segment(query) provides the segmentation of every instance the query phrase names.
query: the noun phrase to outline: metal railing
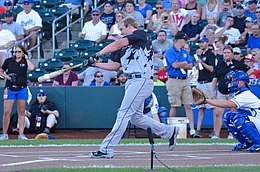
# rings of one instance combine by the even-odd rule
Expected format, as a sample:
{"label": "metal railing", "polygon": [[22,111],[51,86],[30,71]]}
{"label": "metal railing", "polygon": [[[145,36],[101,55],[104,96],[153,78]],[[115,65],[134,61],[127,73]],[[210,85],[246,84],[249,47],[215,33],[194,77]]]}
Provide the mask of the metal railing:
{"label": "metal railing", "polygon": [[[76,7],[63,14],[54,20],[52,24],[52,56],[54,56],[55,50],[55,37],[59,34],[65,30],[66,30],[66,47],[69,48],[69,37],[70,27],[80,21],[81,27],[82,29],[83,25],[83,17],[84,19],[83,12],[83,7],[80,5]],[[66,18],[66,24],[67,26],[63,28],[56,32],[56,23],[64,18],[65,16]],[[72,17],[72,11],[79,9],[80,13],[80,18],[76,19],[75,21],[71,22],[70,17],[71,15]]]}
{"label": "metal railing", "polygon": [[[32,36],[36,35],[37,42],[36,45],[35,45],[31,48],[27,50],[27,51],[30,55],[32,51],[37,48],[37,53],[38,65],[40,61],[40,42],[41,30],[39,30],[34,33],[27,36],[21,40],[20,41],[16,41],[14,45],[13,45],[7,49],[7,52],[11,52],[9,51],[11,50],[15,47],[20,44],[23,44],[24,42],[25,41],[32,37]],[[31,56],[27,57],[30,59],[33,57]]]}

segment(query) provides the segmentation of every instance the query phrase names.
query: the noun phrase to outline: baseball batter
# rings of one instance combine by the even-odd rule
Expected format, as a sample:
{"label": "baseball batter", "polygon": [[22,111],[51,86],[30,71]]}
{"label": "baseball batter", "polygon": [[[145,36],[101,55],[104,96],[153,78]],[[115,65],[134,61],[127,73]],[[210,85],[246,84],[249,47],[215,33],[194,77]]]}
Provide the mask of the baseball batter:
{"label": "baseball batter", "polygon": [[260,129],[260,101],[250,90],[248,85],[249,79],[248,75],[243,71],[238,70],[236,71],[231,71],[224,77],[227,82],[229,91],[233,94],[231,100],[222,100],[206,99],[206,102],[215,106],[226,108],[237,108],[237,112],[232,112],[230,111],[225,114],[223,120],[224,124],[233,135],[239,142],[237,145],[233,146],[232,150],[235,151],[245,149],[249,150],[251,152],[256,152],[260,151],[260,133],[259,135]]}
{"label": "baseball batter", "polygon": [[[143,115],[144,103],[145,99],[151,95],[154,87],[152,78],[153,74],[153,57],[151,37],[142,30],[138,30],[139,24],[131,17],[127,17],[119,24],[119,28],[125,37],[110,44],[94,56],[94,59],[101,55],[113,52],[121,49],[122,53],[122,56],[110,63],[95,63],[96,67],[108,70],[118,70],[121,66],[125,74],[128,79],[125,86],[125,94],[118,112],[116,121],[111,131],[103,141],[98,151],[90,153],[92,158],[112,158],[114,153],[114,149],[120,140],[128,125],[129,120],[133,124],[144,129],[150,128],[154,134],[159,135],[163,138],[169,139],[169,149],[173,149],[179,129],[178,127],[171,126],[160,123],[147,116]],[[87,66],[95,64],[93,63],[87,62]]]}

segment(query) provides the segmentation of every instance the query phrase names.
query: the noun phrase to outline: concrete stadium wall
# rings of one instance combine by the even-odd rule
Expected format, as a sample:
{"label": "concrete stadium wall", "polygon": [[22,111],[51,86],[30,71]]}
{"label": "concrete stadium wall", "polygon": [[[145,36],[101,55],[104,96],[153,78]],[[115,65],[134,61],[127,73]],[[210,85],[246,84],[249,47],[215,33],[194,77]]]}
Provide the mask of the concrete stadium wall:
{"label": "concrete stadium wall", "polygon": [[[77,128],[112,128],[113,125],[116,118],[117,109],[119,108],[124,94],[124,87],[114,87],[109,87],[42,87],[47,93],[48,99],[54,102],[58,107],[60,113],[60,117],[58,121],[58,128],[70,129]],[[157,86],[154,91],[157,96],[161,105],[166,107],[169,111],[170,107],[168,101],[166,88],[163,86]],[[213,124],[213,120],[211,110],[206,110],[205,117],[203,123],[203,128],[212,128]],[[3,100],[3,86],[0,89],[0,128],[2,128]],[[30,87],[33,97],[31,103],[35,100],[37,90],[41,87]],[[180,117],[186,116],[183,107],[180,107],[177,112],[177,116]],[[251,89],[258,97],[260,97],[259,86],[252,86]],[[198,110],[194,105],[193,109],[195,120],[195,125],[197,120]],[[16,109],[16,104],[14,104],[13,111],[17,110]]]}

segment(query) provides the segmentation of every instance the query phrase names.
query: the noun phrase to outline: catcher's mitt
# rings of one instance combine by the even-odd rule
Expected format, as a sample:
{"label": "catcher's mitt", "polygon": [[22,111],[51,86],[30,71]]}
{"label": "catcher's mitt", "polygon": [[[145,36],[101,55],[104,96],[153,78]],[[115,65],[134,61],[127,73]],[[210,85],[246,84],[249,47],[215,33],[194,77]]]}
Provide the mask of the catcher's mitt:
{"label": "catcher's mitt", "polygon": [[55,137],[51,135],[47,135],[46,133],[40,133],[42,134],[38,134],[35,138],[35,140],[55,140]]}
{"label": "catcher's mitt", "polygon": [[206,104],[206,99],[208,99],[207,95],[201,90],[197,88],[192,88],[193,102],[195,105],[199,105]]}
{"label": "catcher's mitt", "polygon": [[48,139],[48,135],[44,133],[40,133],[42,134],[38,134],[35,138],[35,140],[47,140]]}

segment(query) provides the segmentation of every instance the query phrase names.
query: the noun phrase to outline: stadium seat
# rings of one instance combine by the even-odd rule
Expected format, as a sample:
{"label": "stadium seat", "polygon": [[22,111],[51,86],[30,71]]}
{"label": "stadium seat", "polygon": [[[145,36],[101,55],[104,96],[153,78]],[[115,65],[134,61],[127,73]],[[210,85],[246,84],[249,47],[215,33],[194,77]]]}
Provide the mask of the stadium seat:
{"label": "stadium seat", "polygon": [[59,51],[60,52],[55,52],[54,54],[54,58],[60,59],[62,61],[69,61],[73,59],[73,58],[77,58],[79,55],[79,53],[73,48],[65,48]]}
{"label": "stadium seat", "polygon": [[243,56],[247,55],[247,48],[244,46],[239,46],[240,49],[243,55]]}
{"label": "stadium seat", "polygon": [[157,33],[155,31],[151,30],[149,30],[145,29],[144,31],[150,35],[152,40],[158,39],[157,38]]}
{"label": "stadium seat", "polygon": [[43,68],[48,72],[53,72],[57,70],[60,70],[62,68],[63,64],[63,63],[60,59],[50,58],[52,59],[48,59],[40,64],[40,67]]}
{"label": "stadium seat", "polygon": [[[62,15],[69,11],[69,8],[66,6],[57,6],[55,7],[54,7],[50,9],[49,8],[49,12],[50,12],[57,18]],[[67,27],[66,17],[64,17],[60,19],[57,21],[57,30],[59,30],[65,27],[66,25]]]}
{"label": "stadium seat", "polygon": [[40,15],[42,19],[42,23],[43,27],[42,28],[42,32],[43,38],[50,39],[52,38],[52,24],[56,17],[52,14],[47,12],[45,13],[43,13]]}
{"label": "stadium seat", "polygon": [[196,41],[189,41],[187,42],[190,48],[190,55],[193,56],[196,52],[198,48],[198,42]]}
{"label": "stadium seat", "polygon": [[199,24],[203,29],[208,23],[206,19],[205,19],[203,20],[199,20]]}
{"label": "stadium seat", "polygon": [[41,5],[45,6],[47,8],[51,8],[61,5],[62,1],[61,3],[61,0],[42,0]]}
{"label": "stadium seat", "polygon": [[38,77],[42,76],[43,75],[49,73],[43,68],[36,68],[38,69],[34,69],[33,71],[28,72],[27,77],[27,79],[31,81],[32,82],[38,82]]}
{"label": "stadium seat", "polygon": [[33,9],[34,10],[40,14],[40,15],[44,14],[49,10],[45,7],[46,6],[36,5],[32,7]]}
{"label": "stadium seat", "polygon": [[19,12],[23,11],[23,8],[20,6],[14,5],[16,6],[13,6],[12,12],[14,12],[16,14],[21,13]]}
{"label": "stadium seat", "polygon": [[93,49],[89,49],[84,51],[80,53],[80,58],[84,58],[85,59],[90,57],[96,53],[100,51],[100,49],[98,48],[91,48]]}
{"label": "stadium seat", "polygon": [[[84,58],[75,58],[70,61],[70,65],[73,66],[81,63],[86,59]],[[78,72],[76,71],[80,71],[84,68],[81,67],[79,67],[72,70]]]}
{"label": "stadium seat", "polygon": [[88,49],[90,49],[94,47],[95,47],[95,43],[94,41],[86,40],[79,40],[74,43],[72,43],[71,42],[70,47],[75,49],[80,52],[84,51]]}

